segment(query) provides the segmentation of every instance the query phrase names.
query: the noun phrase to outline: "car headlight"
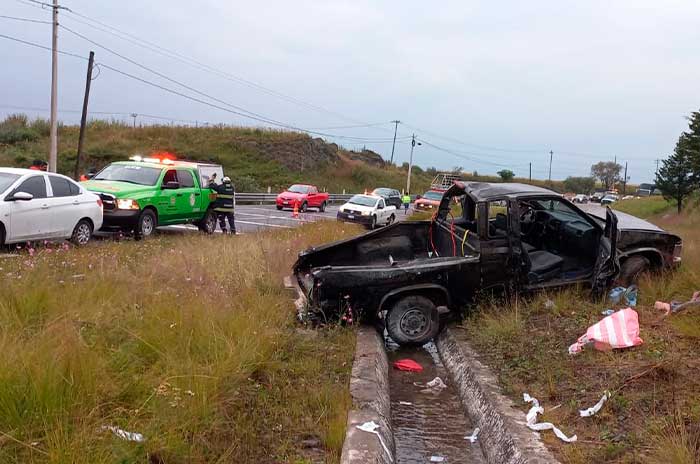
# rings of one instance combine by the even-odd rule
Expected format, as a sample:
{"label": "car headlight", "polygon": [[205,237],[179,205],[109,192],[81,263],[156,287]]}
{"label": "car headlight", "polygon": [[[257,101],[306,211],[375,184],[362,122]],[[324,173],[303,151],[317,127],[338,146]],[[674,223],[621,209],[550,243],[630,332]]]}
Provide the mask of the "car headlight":
{"label": "car headlight", "polygon": [[364,216],[367,216],[371,214],[371,212],[369,211],[363,211],[360,213]]}
{"label": "car headlight", "polygon": [[136,210],[140,209],[140,208],[137,201],[136,200],[128,199],[117,199],[116,201],[118,210],[119,209],[130,210]]}

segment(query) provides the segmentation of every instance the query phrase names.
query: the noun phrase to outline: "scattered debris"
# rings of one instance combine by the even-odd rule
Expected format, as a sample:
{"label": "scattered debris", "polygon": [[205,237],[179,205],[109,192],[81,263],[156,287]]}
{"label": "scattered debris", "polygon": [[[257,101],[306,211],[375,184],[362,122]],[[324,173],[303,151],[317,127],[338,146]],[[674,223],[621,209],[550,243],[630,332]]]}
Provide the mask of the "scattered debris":
{"label": "scattered debris", "polygon": [[573,344],[569,347],[568,352],[572,355],[581,352],[586,345],[593,343],[595,348],[601,351],[619,348],[626,348],[640,345],[644,342],[639,336],[639,325],[637,312],[630,308],[626,308],[620,310],[596,323],[589,327],[586,333],[582,336]]}
{"label": "scattered debris", "polygon": [[427,387],[420,391],[422,393],[433,393],[438,394],[448,387],[447,386],[440,377],[436,377],[430,381],[425,384],[418,382],[414,382],[414,385],[418,387]]}
{"label": "scattered debris", "polygon": [[577,436],[575,435],[568,437],[558,428],[551,423],[545,422],[541,423],[537,423],[537,416],[544,413],[544,408],[540,406],[539,401],[535,398],[531,397],[528,393],[523,393],[523,399],[525,402],[533,404],[526,416],[526,422],[529,429],[536,431],[552,430],[559,439],[567,443],[571,443],[576,442]]}
{"label": "scattered debris", "polygon": [[413,405],[413,403],[405,401],[400,401],[399,404],[402,405],[409,405],[407,406]]}
{"label": "scattered debris", "polygon": [[476,442],[478,434],[480,431],[479,427],[475,428],[471,435],[467,436],[464,437],[465,440],[469,440],[472,444]]}
{"label": "scattered debris", "polygon": [[369,421],[355,427],[358,429],[365,432],[375,434],[378,438],[387,456],[391,462],[393,462],[393,458],[388,448],[384,442],[382,437],[377,430],[380,426],[373,421]]}
{"label": "scattered debris", "polygon": [[430,458],[430,462],[433,462],[440,463],[445,461],[445,457],[441,456],[431,456]]}
{"label": "scattered debris", "polygon": [[556,309],[556,305],[554,301],[550,299],[547,299],[544,304],[545,309],[550,310]]}
{"label": "scattered debris", "polygon": [[632,307],[636,306],[638,293],[638,288],[636,285],[632,285],[626,288],[624,287],[616,287],[611,290],[608,295],[611,304],[618,304],[624,300],[624,303],[629,306]]}
{"label": "scattered debris", "polygon": [[115,426],[102,426],[102,430],[108,430],[115,434],[118,437],[124,440],[129,441],[139,442],[140,443],[146,441],[142,434],[133,432],[129,432],[119,428]]}
{"label": "scattered debris", "polygon": [[423,369],[423,367],[415,361],[411,359],[402,359],[394,362],[393,364],[394,368],[404,371],[413,372],[421,372]]}
{"label": "scattered debris", "polygon": [[609,316],[615,313],[615,310],[613,309],[607,309],[603,311],[600,313],[604,316]]}
{"label": "scattered debris", "polygon": [[606,391],[598,402],[594,406],[584,410],[579,410],[580,417],[590,417],[594,415],[601,409],[603,405],[611,396],[610,392]]}
{"label": "scattered debris", "polygon": [[700,291],[695,291],[692,296],[691,299],[685,302],[672,301],[669,303],[658,301],[655,302],[655,309],[664,311],[664,317],[669,315],[671,313],[676,313],[681,311],[689,307],[697,305],[700,306]]}

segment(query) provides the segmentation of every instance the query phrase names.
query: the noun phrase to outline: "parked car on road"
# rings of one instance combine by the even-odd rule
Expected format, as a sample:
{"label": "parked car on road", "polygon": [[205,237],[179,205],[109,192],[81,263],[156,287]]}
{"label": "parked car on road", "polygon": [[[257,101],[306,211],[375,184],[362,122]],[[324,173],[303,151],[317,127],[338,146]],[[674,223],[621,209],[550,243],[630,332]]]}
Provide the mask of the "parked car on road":
{"label": "parked car on road", "polygon": [[439,205],[444,192],[432,190],[429,190],[419,197],[417,195],[414,205],[414,209],[419,210],[425,210],[436,209]]}
{"label": "parked car on road", "polygon": [[133,233],[137,239],[145,238],[153,234],[157,227],[162,226],[191,223],[197,225],[201,231],[212,234],[216,228],[217,217],[211,206],[217,194],[208,187],[211,178],[223,179],[223,169],[217,164],[177,161],[167,158],[143,158],[135,155],[131,160],[112,163],[101,170],[91,179],[82,183],[87,189],[98,194],[104,203],[104,215],[103,230],[120,230]]}
{"label": "parked car on road", "polygon": [[361,223],[371,229],[373,229],[379,225],[391,225],[396,219],[396,214],[397,208],[392,205],[386,205],[385,199],[379,196],[358,194],[353,196],[350,200],[339,208],[337,215],[337,219],[341,221]]}
{"label": "parked car on road", "polygon": [[325,192],[320,192],[316,186],[303,184],[294,184],[286,190],[278,195],[276,199],[276,207],[278,211],[284,208],[294,208],[295,203],[300,211],[304,212],[309,208],[317,208],[319,212],[324,212],[329,200],[329,194]]}
{"label": "parked car on road", "polygon": [[600,201],[601,205],[608,205],[617,202],[619,198],[617,195],[613,194],[606,194]]}
{"label": "parked car on road", "polygon": [[[301,253],[293,268],[301,300],[307,302],[300,316],[313,320],[330,320],[352,310],[353,317],[373,322],[382,321],[392,339],[401,344],[421,345],[439,333],[441,317],[492,293],[524,293],[566,286],[589,285],[595,295],[602,295],[613,282],[628,286],[644,271],[672,267],[681,262],[682,239],[643,220],[596,205],[596,210],[589,214],[550,190],[530,185],[511,183],[467,183],[457,182],[443,196],[436,216],[433,220],[403,222],[353,238],[313,248]],[[462,216],[452,219],[450,212],[454,199],[461,199]]]}
{"label": "parked car on road", "polygon": [[589,202],[589,198],[587,195],[583,194],[576,194],[571,201],[574,203],[578,203],[580,204],[587,203]]}
{"label": "parked car on road", "polygon": [[599,203],[606,194],[606,192],[604,191],[595,191],[589,198],[590,202]]}
{"label": "parked car on road", "polygon": [[395,189],[387,188],[377,188],[372,191],[372,194],[384,198],[386,205],[391,205],[399,209],[402,207],[402,198],[401,192]]}
{"label": "parked car on road", "polygon": [[0,239],[0,244],[7,244],[30,241],[62,239],[70,239],[75,245],[84,245],[88,243],[94,232],[102,226],[103,216],[101,199],[69,178],[62,175],[27,169],[0,168]]}

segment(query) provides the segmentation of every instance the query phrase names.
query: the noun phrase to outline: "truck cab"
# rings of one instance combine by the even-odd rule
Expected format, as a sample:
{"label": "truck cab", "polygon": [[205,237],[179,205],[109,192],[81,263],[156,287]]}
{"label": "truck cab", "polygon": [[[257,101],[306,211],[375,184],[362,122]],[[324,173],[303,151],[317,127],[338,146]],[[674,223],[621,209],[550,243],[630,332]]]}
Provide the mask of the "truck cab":
{"label": "truck cab", "polygon": [[104,203],[104,220],[102,230],[120,230],[133,233],[136,238],[143,238],[152,234],[157,227],[180,224],[194,224],[207,233],[213,233],[216,226],[216,217],[211,207],[217,195],[208,187],[212,179],[224,177],[222,167],[214,164],[179,161],[166,158],[144,158],[136,156],[127,161],[116,162],[108,165],[83,184],[89,190],[99,195]]}

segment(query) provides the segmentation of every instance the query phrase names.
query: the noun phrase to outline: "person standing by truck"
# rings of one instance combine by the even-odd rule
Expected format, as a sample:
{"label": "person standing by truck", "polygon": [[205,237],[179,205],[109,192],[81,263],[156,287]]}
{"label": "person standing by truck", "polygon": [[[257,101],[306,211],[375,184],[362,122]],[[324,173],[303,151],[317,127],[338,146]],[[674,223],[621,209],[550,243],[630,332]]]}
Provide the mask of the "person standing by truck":
{"label": "person standing by truck", "polygon": [[404,214],[406,215],[409,208],[410,202],[410,197],[407,192],[402,197],[402,203],[404,207]]}
{"label": "person standing by truck", "polygon": [[232,234],[236,234],[234,211],[235,203],[234,198],[235,194],[235,190],[230,178],[226,176],[222,178],[222,184],[217,184],[213,182],[210,183],[210,188],[217,193],[217,198],[214,205],[214,210],[217,215],[219,223],[223,233],[227,233],[226,221],[228,220],[229,229]]}

